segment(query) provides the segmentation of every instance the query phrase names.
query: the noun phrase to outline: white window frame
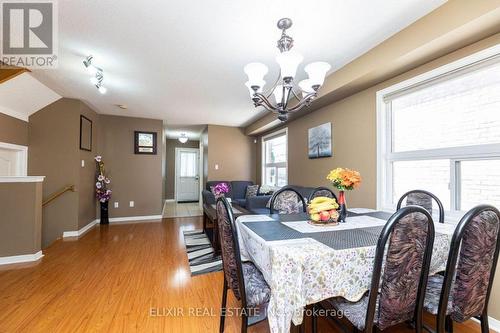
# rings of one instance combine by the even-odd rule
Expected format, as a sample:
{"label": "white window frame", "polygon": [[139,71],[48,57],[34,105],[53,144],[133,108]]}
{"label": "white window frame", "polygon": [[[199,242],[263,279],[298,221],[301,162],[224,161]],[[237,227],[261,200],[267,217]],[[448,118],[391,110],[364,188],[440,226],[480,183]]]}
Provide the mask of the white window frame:
{"label": "white window frame", "polygon": [[459,173],[458,162],[463,160],[496,159],[500,158],[500,144],[489,144],[474,146],[443,148],[404,152],[392,152],[392,132],[391,103],[386,102],[387,96],[401,93],[421,87],[427,84],[432,84],[439,80],[444,80],[463,74],[468,71],[473,71],[485,66],[500,62],[500,44],[494,46],[461,59],[381,90],[376,93],[377,129],[377,209],[381,210],[394,211],[396,205],[392,201],[393,194],[392,173],[392,162],[410,160],[451,159],[450,174],[451,211],[446,214],[448,220],[457,221],[464,213],[456,209],[456,202],[460,202],[459,194],[457,190]]}
{"label": "white window frame", "polygon": [[[266,167],[286,168],[287,173],[286,181],[288,185],[288,127],[284,128],[266,135],[261,138],[261,184],[265,186],[271,186],[266,184],[265,183],[265,173]],[[285,162],[273,163],[266,164],[266,141],[271,138],[276,137],[283,135],[283,133],[286,139],[286,155]],[[279,186],[275,186],[276,188]]]}

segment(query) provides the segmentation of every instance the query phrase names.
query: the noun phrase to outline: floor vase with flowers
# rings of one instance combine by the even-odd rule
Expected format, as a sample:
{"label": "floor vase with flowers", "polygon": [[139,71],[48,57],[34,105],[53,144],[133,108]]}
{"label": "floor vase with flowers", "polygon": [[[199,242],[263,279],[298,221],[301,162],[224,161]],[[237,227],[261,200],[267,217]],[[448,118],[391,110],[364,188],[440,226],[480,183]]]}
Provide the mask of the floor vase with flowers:
{"label": "floor vase with flowers", "polygon": [[108,207],[109,201],[105,201],[107,202],[101,202],[100,205],[100,224],[109,224],[109,216]]}
{"label": "floor vase with flowers", "polygon": [[111,197],[112,191],[107,187],[111,182],[109,178],[105,176],[105,172],[104,163],[101,156],[95,156],[96,166],[96,181],[95,185],[96,197],[100,204],[100,224],[109,224],[109,201]]}

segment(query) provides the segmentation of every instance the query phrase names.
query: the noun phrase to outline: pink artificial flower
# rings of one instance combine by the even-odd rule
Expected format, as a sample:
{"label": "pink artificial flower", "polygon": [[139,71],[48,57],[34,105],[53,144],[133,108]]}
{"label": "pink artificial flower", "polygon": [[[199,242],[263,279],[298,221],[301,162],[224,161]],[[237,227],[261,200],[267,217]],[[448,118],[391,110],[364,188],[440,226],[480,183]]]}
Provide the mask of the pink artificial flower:
{"label": "pink artificial flower", "polygon": [[98,155],[95,157],[95,159],[97,162],[101,162],[102,160],[102,156]]}
{"label": "pink artificial flower", "polygon": [[96,188],[99,189],[103,186],[102,185],[100,182],[96,182]]}
{"label": "pink artificial flower", "polygon": [[104,182],[107,184],[111,183],[110,182],[110,179],[109,178],[105,178]]}
{"label": "pink artificial flower", "polygon": [[100,182],[106,179],[105,178],[103,175],[99,175],[97,179],[99,180],[97,181],[101,181]]}

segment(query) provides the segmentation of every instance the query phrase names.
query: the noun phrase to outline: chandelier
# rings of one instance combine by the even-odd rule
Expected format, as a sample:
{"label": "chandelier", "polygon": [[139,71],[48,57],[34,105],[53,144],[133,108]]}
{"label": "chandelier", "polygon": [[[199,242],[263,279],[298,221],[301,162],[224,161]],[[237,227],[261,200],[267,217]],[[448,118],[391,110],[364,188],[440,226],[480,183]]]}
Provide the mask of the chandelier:
{"label": "chandelier", "polygon": [[[250,95],[255,107],[263,106],[266,109],[278,115],[278,119],[282,121],[288,120],[289,114],[297,111],[310,104],[317,96],[319,88],[323,85],[326,74],[331,67],[327,62],[314,62],[305,66],[304,70],[308,75],[308,79],[302,80],[297,84],[295,80],[297,69],[303,58],[299,53],[291,50],[293,46],[293,39],[286,32],[292,25],[292,20],[288,18],[283,18],[278,21],[277,26],[282,31],[281,38],[277,41],[277,46],[280,52],[275,58],[280,67],[280,74],[273,85],[268,91],[264,92],[264,87],[265,83],[264,77],[268,72],[267,66],[261,63],[256,62],[247,64],[244,68],[244,72],[248,75],[248,81],[244,84],[249,88]],[[292,105],[290,103],[294,99],[298,102]],[[273,103],[271,95],[275,96]]]}

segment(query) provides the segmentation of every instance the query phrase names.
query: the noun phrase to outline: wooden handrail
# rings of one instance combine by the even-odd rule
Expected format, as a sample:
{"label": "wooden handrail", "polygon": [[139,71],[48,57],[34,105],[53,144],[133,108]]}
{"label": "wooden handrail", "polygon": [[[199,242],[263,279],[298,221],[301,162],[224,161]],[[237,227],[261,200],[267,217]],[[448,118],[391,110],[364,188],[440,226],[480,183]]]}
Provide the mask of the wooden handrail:
{"label": "wooden handrail", "polygon": [[52,195],[42,203],[42,207],[46,206],[46,205],[60,196],[66,192],[69,191],[76,192],[75,185],[70,185],[65,187],[64,188],[57,192]]}

